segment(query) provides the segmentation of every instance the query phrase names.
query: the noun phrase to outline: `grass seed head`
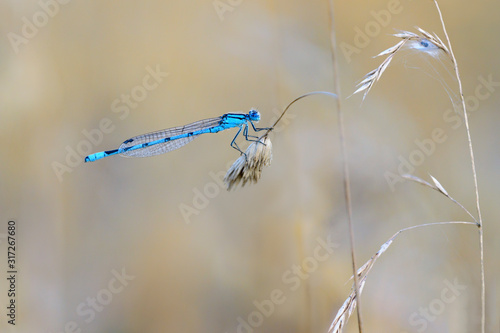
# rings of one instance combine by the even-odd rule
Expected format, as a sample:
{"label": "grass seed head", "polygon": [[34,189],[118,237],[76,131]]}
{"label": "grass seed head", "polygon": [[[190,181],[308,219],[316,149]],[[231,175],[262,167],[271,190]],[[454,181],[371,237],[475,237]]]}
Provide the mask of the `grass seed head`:
{"label": "grass seed head", "polygon": [[272,144],[270,139],[266,136],[257,141],[252,142],[246,150],[244,155],[241,155],[228,170],[224,178],[224,182],[229,190],[233,188],[241,183],[242,188],[247,182],[255,183],[260,179],[263,167],[270,165],[272,160]]}
{"label": "grass seed head", "polygon": [[394,56],[406,45],[410,48],[420,52],[424,52],[434,57],[438,57],[441,53],[441,51],[448,55],[450,55],[448,48],[436,34],[432,34],[416,26],[421,35],[407,31],[400,31],[393,36],[403,39],[395,45],[381,52],[376,56],[386,56],[382,63],[375,69],[369,72],[357,85],[357,89],[353,94],[363,92],[363,100],[374,85],[380,78],[391,62]]}

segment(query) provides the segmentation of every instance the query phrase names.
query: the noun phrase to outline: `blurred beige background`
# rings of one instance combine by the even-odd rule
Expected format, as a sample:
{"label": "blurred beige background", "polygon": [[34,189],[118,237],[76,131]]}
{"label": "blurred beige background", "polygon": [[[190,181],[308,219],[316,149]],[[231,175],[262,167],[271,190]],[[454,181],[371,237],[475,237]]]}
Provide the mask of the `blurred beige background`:
{"label": "blurred beige background", "polygon": [[[0,231],[4,237],[8,218],[18,221],[18,314],[16,327],[6,324],[3,309],[0,321],[1,332],[326,332],[336,312],[349,293],[351,270],[335,105],[330,97],[318,96],[302,100],[293,107],[283,129],[272,135],[274,159],[258,184],[228,192],[221,188],[219,180],[239,154],[228,146],[236,131],[204,136],[181,149],[165,155],[143,159],[114,157],[83,165],[84,154],[116,148],[125,139],[143,133],[255,107],[261,111],[263,126],[268,125],[292,99],[308,91],[333,89],[327,1],[76,1],[5,1],[0,1],[0,106],[1,110]],[[456,84],[444,70],[446,59],[433,60],[437,73],[421,55],[409,52],[397,57],[363,103],[359,94],[342,101],[347,129],[358,265],[364,264],[393,233],[407,226],[440,221],[468,220],[468,216],[437,192],[406,181],[391,188],[383,175],[398,172],[398,165],[418,149],[415,141],[429,139],[433,130],[440,127],[446,136],[412,173],[427,180],[434,175],[456,199],[475,214],[475,200],[465,130],[454,113],[442,83]],[[476,228],[468,225],[433,227],[401,234],[373,268],[362,296],[363,319],[366,332],[478,332],[480,313],[479,247]],[[470,121],[475,150],[485,234],[488,332],[499,332],[499,217],[499,84],[481,88],[480,77],[500,82],[498,1],[442,1],[441,5],[460,68],[466,96],[473,110]],[[395,29],[414,30],[416,25],[444,36],[432,1],[335,1],[335,27],[339,44],[357,48],[348,57],[339,50],[340,81],[344,97],[350,96],[359,80],[382,61],[371,57],[396,43]],[[456,281],[460,286],[451,302],[443,302],[443,291]],[[0,308],[7,304],[7,285],[0,282]],[[6,242],[0,242],[0,268],[5,272]],[[328,240],[336,245],[331,253],[317,247]],[[358,331],[352,316],[347,331]],[[358,37],[366,28],[371,29],[369,38]],[[488,97],[474,99],[477,89]]]}

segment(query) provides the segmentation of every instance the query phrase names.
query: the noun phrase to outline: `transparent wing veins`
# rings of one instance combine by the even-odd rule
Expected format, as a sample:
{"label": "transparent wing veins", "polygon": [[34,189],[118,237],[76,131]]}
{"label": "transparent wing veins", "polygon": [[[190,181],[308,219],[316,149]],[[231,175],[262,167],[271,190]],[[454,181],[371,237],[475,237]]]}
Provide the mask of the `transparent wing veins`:
{"label": "transparent wing veins", "polygon": [[[178,136],[183,134],[192,133],[220,125],[222,120],[221,117],[206,119],[182,126],[161,130],[137,136],[127,140],[120,145],[119,150],[123,150],[126,148],[167,138]],[[193,140],[199,136],[199,134],[190,136],[156,144],[142,148],[121,152],[121,156],[132,157],[145,157],[157,155],[172,151],[180,148]]]}

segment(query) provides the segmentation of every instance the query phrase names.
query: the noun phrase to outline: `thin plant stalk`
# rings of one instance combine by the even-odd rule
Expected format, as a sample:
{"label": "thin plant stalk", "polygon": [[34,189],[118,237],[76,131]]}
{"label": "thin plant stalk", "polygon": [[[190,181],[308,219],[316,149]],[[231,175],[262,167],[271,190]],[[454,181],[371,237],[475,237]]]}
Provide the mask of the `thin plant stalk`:
{"label": "thin plant stalk", "polygon": [[[406,231],[424,227],[436,226],[438,225],[461,224],[477,225],[475,222],[453,221],[448,221],[446,222],[438,222],[422,224],[408,227],[400,230],[387,240],[373,256],[364,264],[360,267],[355,275],[353,275],[353,279],[357,275],[361,282],[360,287],[360,292],[361,292],[369,274],[376,261],[389,247],[393,242],[397,236]],[[342,333],[344,328],[357,304],[358,298],[356,292],[351,292],[347,299],[338,311],[328,330],[328,333]]]}
{"label": "thin plant stalk", "polygon": [[275,127],[293,104],[302,99],[313,95],[326,95],[338,99],[337,95],[333,93],[325,91],[314,91],[302,95],[296,98],[289,103],[281,114],[280,116],[268,130],[266,130],[262,136],[260,136],[259,140],[267,136]]}
{"label": "thin plant stalk", "polygon": [[480,252],[481,282],[481,332],[485,333],[485,315],[486,311],[485,294],[485,284],[484,261],[483,229],[481,211],[480,207],[478,186],[474,155],[470,131],[468,118],[461,80],[458,66],[446,28],[442,14],[437,0],[433,0],[438,12],[444,33],[447,41],[450,54],[453,64],[458,82],[459,89],[464,115],[464,119],[467,135],[474,182],[476,201],[476,207],[478,215],[478,226],[479,232]]}
{"label": "thin plant stalk", "polygon": [[477,225],[475,222],[463,221],[448,221],[444,222],[436,222],[421,224],[404,228],[395,233],[390,239],[390,240],[394,240],[400,233],[410,230],[425,227],[440,225],[460,224]]}
{"label": "thin plant stalk", "polygon": [[477,219],[459,202],[451,196],[448,193],[437,180],[431,174],[430,176],[432,179],[435,185],[432,185],[428,182],[413,175],[409,174],[404,174],[400,176],[405,179],[410,180],[415,182],[431,188],[444,195],[445,196],[458,206],[466,213],[472,218],[472,220],[476,222],[476,225],[478,225]]}
{"label": "thin plant stalk", "polygon": [[333,65],[334,87],[334,91],[337,96],[337,105],[338,125],[341,148],[341,154],[343,161],[343,179],[345,202],[345,206],[348,220],[350,245],[351,258],[354,281],[354,286],[355,296],[357,299],[357,305],[356,309],[358,326],[359,333],[363,331],[362,327],[361,306],[359,291],[360,287],[358,279],[355,251],[355,245],[353,227],[350,181],[349,166],[345,138],[345,129],[341,104],[341,97],[338,62],[336,55],[336,37],[334,23],[334,17],[333,0],[329,0],[329,18],[331,46],[331,52]]}

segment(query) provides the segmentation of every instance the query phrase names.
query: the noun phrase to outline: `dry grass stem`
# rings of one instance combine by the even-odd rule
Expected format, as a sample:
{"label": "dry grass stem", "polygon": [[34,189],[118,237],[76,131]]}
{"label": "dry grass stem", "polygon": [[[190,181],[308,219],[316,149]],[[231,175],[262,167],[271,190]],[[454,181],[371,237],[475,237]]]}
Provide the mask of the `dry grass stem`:
{"label": "dry grass stem", "polygon": [[[376,82],[378,81],[393,59],[396,54],[406,45],[416,50],[426,52],[434,55],[437,51],[442,51],[446,54],[450,55],[448,48],[436,34],[432,34],[416,26],[421,35],[407,31],[401,31],[393,36],[403,39],[395,45],[383,51],[376,56],[387,56],[381,64],[375,69],[366,74],[364,78],[357,84],[357,89],[353,94],[364,92],[363,96],[363,100]],[[450,58],[454,64],[454,60],[450,57]]]}
{"label": "dry grass stem", "polygon": [[302,95],[296,98],[289,103],[281,114],[280,116],[274,123],[259,139],[261,139],[268,136],[268,135],[276,126],[281,120],[287,112],[292,105],[294,104],[298,101],[304,98],[315,95],[324,95],[328,96],[333,97],[337,100],[338,100],[338,96],[335,94],[330,92],[324,91],[314,91]]}
{"label": "dry grass stem", "polygon": [[228,170],[224,179],[228,191],[241,183],[242,188],[247,182],[255,183],[260,179],[263,167],[270,165],[272,160],[272,144],[270,139],[266,135],[258,140],[249,145],[244,154],[239,157]]}
{"label": "dry grass stem", "polygon": [[[368,275],[377,259],[388,249],[397,236],[406,231],[419,228],[432,226],[445,225],[465,224],[472,225],[476,225],[476,222],[456,221],[448,221],[444,222],[439,222],[416,225],[402,229],[397,232],[385,242],[375,254],[362,266],[358,269],[357,274],[359,285],[359,294],[361,294]],[[357,300],[356,294],[353,286],[350,294],[338,311],[327,333],[341,333],[343,330],[354,309],[356,308]],[[422,182],[426,183],[423,179]]]}
{"label": "dry grass stem", "polygon": [[[356,292],[353,287],[350,294],[343,304],[339,310],[328,331],[328,333],[340,333],[342,332],[357,304]],[[365,283],[366,277],[358,281],[359,285],[359,294],[361,294]]]}
{"label": "dry grass stem", "polygon": [[[355,290],[354,283],[350,294],[343,304],[339,310],[328,331],[328,333],[341,333],[352,313],[356,307],[357,303],[357,299]],[[381,247],[366,263],[357,270],[357,275],[359,286],[359,295],[361,294],[367,277],[367,275],[380,255],[389,247],[393,240],[393,237],[381,246]]]}
{"label": "dry grass stem", "polygon": [[442,194],[456,204],[463,210],[477,223],[477,221],[475,217],[460,203],[448,194],[448,193],[442,185],[431,175],[429,175],[433,181],[434,185],[433,185],[426,181],[420,178],[413,175],[405,174],[400,176],[403,178],[421,184],[430,188]]}
{"label": "dry grass stem", "polygon": [[485,333],[486,319],[486,287],[485,278],[484,255],[484,248],[483,225],[479,196],[477,177],[474,154],[473,150],[468,118],[465,100],[458,65],[453,51],[451,42],[447,32],[446,26],[437,0],[433,0],[438,12],[443,31],[449,48],[449,54],[454,66],[455,71],[458,82],[460,97],[464,114],[465,125],[468,141],[469,151],[476,198],[476,207],[478,215],[478,220],[480,251],[481,283],[481,332]]}
{"label": "dry grass stem", "polygon": [[352,269],[354,278],[354,296],[356,298],[358,305],[356,308],[357,313],[358,329],[359,333],[363,333],[361,304],[359,294],[360,296],[361,291],[358,279],[356,274],[357,270],[357,265],[355,253],[355,242],[354,238],[351,196],[349,164],[345,136],[346,138],[343,113],[340,96],[341,96],[339,70],[336,48],[337,46],[334,19],[334,7],[333,0],[329,0],[329,7],[330,42],[333,66],[334,86],[335,92],[338,97],[336,98],[337,106],[338,125],[340,146],[341,146],[341,154],[343,162],[343,178],[345,205],[349,230],[349,234],[351,258]]}

